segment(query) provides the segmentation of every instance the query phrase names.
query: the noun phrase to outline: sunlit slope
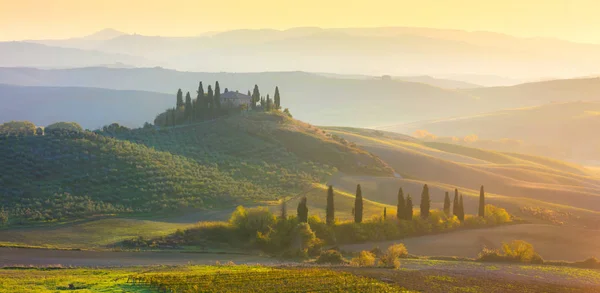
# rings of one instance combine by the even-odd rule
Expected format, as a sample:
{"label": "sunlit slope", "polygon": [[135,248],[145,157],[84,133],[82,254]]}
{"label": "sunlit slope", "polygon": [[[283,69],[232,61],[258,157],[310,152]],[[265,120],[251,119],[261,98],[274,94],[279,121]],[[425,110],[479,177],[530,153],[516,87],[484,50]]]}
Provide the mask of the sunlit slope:
{"label": "sunlit slope", "polygon": [[[392,166],[405,179],[415,180],[419,184],[413,184],[396,179],[374,180],[372,190],[379,197],[385,189],[385,199],[375,200],[392,204],[398,188],[406,184],[413,196],[419,196],[423,183],[446,186],[445,191],[452,190],[456,187],[462,190],[473,190],[476,195],[480,186],[484,185],[489,193],[500,195],[508,202],[522,206],[538,205],[544,203],[592,211],[600,207],[600,179],[582,167],[575,167],[571,164],[559,163],[552,160],[534,157],[530,162],[527,156],[515,156],[478,149],[461,148],[459,152],[446,146],[426,144],[410,140],[404,140],[387,137],[386,132],[366,131],[359,136],[357,134],[333,129],[328,130],[351,141],[356,141],[358,145],[375,154]],[[444,195],[441,189],[438,195],[433,195],[434,204],[441,204]],[[479,160],[477,164],[463,162],[463,156]],[[345,185],[349,188],[358,182],[352,182]],[[452,160],[458,154],[461,160]],[[440,153],[429,151],[433,147]],[[514,202],[508,198],[519,199]],[[454,152],[444,151],[450,149]],[[369,188],[368,183],[365,188]]]}
{"label": "sunlit slope", "polygon": [[[464,116],[385,127],[386,130],[408,133],[413,133],[418,130],[425,130],[439,137],[463,137],[469,135],[477,135],[480,140],[470,143],[475,146],[483,146],[486,141],[496,141],[486,148],[494,148],[499,150],[538,155],[548,155],[552,157],[583,161],[596,161],[599,156],[600,142],[596,130],[600,125],[600,96],[583,91],[569,96],[574,101],[549,103],[556,100],[541,101],[530,107],[504,110],[469,116]],[[547,97],[545,92],[531,97]],[[515,144],[503,144],[502,140],[510,140]],[[591,93],[596,93],[600,90],[595,90]],[[514,157],[524,158],[518,155]]]}

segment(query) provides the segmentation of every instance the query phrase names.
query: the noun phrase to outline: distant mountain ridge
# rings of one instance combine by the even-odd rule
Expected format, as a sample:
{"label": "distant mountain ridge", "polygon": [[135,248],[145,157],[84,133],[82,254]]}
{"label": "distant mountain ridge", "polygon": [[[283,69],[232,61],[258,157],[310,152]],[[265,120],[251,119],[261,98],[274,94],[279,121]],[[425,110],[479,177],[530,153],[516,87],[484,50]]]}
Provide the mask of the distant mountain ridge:
{"label": "distant mountain ridge", "polygon": [[194,71],[286,71],[297,70],[313,72],[325,72],[376,75],[431,75],[470,74],[512,76],[529,79],[550,76],[561,78],[597,74],[600,63],[600,45],[575,43],[561,40],[538,38],[520,38],[498,33],[403,27],[384,27],[380,28],[348,28],[334,29],[312,28],[297,28],[280,31],[271,29],[253,30],[236,30],[191,37],[170,37],[131,35],[108,30],[87,37],[64,40],[47,40],[29,41],[53,46],[92,50],[143,57],[170,68]]}

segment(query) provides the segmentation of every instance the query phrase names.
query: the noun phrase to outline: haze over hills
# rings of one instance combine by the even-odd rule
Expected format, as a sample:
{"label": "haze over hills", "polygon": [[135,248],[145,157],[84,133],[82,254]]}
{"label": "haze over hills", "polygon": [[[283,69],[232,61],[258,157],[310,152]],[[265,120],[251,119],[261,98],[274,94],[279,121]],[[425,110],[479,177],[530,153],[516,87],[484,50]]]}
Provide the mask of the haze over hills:
{"label": "haze over hills", "polygon": [[128,55],[117,53],[110,53],[94,50],[85,50],[73,48],[52,47],[40,44],[21,42],[0,42],[0,66],[9,67],[27,67],[50,68],[64,68],[92,66],[102,64],[124,63],[139,66],[144,66],[159,65],[159,63],[149,61],[142,57]]}
{"label": "haze over hills", "polygon": [[[178,88],[191,92],[195,98],[199,80],[206,85],[213,84],[217,81],[231,89],[245,93],[257,84],[263,96],[272,95],[277,85],[282,92],[282,107],[291,109],[293,116],[313,124],[324,125],[368,126],[384,124],[393,124],[399,121],[414,121],[452,115],[460,115],[479,112],[482,105],[469,95],[453,90],[447,90],[421,83],[407,82],[397,80],[328,78],[323,76],[302,72],[228,73],[183,72],[156,68],[132,69],[89,68],[58,70],[42,70],[26,68],[0,68],[0,83],[34,86],[60,86],[104,88],[122,90],[138,90],[158,92],[170,94],[173,101]],[[115,121],[122,121],[123,117],[117,118],[109,110],[106,114],[105,124]],[[360,117],[356,117],[356,109],[364,109]],[[158,111],[139,114],[151,116],[156,115]],[[80,122],[85,125],[90,125],[83,116]],[[139,112],[145,108],[133,108],[132,111]],[[149,102],[145,107],[156,107]],[[106,107],[116,107],[116,104],[110,104]]]}
{"label": "haze over hills", "polygon": [[[436,136],[445,137],[463,137],[476,134],[480,140],[495,140],[500,142],[496,144],[485,142],[472,141],[471,144],[481,146],[487,143],[488,147],[510,151],[521,151],[529,149],[531,153],[543,154],[593,164],[599,164],[598,157],[600,153],[600,141],[595,131],[600,125],[600,104],[598,93],[595,87],[580,86],[581,94],[577,95],[572,94],[570,88],[558,89],[566,84],[563,80],[546,84],[556,86],[542,87],[545,83],[534,85],[523,85],[525,91],[532,90],[524,93],[517,88],[506,88],[500,90],[510,92],[502,96],[502,92],[493,94],[506,100],[512,99],[519,100],[523,103],[530,103],[535,104],[536,100],[530,101],[523,97],[542,97],[559,100],[558,102],[539,106],[498,111],[477,115],[436,120],[397,125],[381,128],[404,133],[412,133],[418,130],[424,130]],[[502,139],[519,140],[521,144],[513,145],[500,143]],[[568,101],[571,100],[586,100],[593,98],[597,101]],[[585,80],[573,80],[574,83],[581,84]],[[511,95],[512,90],[517,94]],[[531,91],[539,93],[533,95]],[[599,83],[598,79],[592,82]],[[545,90],[535,91],[540,88]]]}
{"label": "haze over hills", "polygon": [[[529,39],[488,32],[470,32],[455,30],[400,27],[377,28],[347,28],[343,29],[295,28],[281,31],[269,29],[255,30],[235,30],[195,37],[170,37],[131,35],[110,31],[97,34],[106,38],[113,36],[110,40],[97,37],[62,40],[47,40],[29,41],[54,46],[93,50],[143,57],[170,68],[197,71],[280,71],[299,70],[313,72],[331,72],[335,73],[381,75],[431,75],[468,74],[510,76],[518,78],[567,77],[596,74],[599,62],[600,45],[582,44],[552,39],[534,38]],[[0,66],[7,61],[0,59]]]}

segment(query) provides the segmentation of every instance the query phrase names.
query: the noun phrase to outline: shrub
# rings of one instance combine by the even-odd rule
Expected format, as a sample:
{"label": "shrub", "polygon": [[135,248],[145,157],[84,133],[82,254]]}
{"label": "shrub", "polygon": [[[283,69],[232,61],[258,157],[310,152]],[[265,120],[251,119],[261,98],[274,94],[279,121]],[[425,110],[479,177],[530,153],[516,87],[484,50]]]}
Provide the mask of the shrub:
{"label": "shrub", "polygon": [[351,262],[352,265],[362,267],[371,267],[375,265],[375,262],[376,256],[372,253],[368,251],[361,251],[358,256],[352,259]]}
{"label": "shrub", "polygon": [[530,243],[520,240],[515,240],[509,243],[504,243],[501,250],[484,248],[479,254],[477,260],[487,262],[509,262],[530,263],[539,264],[543,263],[542,257],[536,253],[533,247]]}
{"label": "shrub", "polygon": [[400,258],[408,256],[408,251],[404,245],[400,243],[401,244],[395,244],[389,247],[386,251],[380,258],[380,262],[381,266],[389,268],[400,268]]}
{"label": "shrub", "polygon": [[520,240],[515,240],[510,243],[504,243],[502,247],[505,256],[523,263],[543,263],[542,258],[535,251],[533,247],[530,243]]}
{"label": "shrub", "polygon": [[505,209],[501,208],[489,204],[485,206],[485,216],[486,224],[491,225],[506,223],[511,221],[511,218],[509,214]]}
{"label": "shrub", "polygon": [[240,232],[240,235],[248,237],[255,235],[259,232],[262,233],[267,233],[272,225],[276,223],[276,218],[266,207],[259,207],[246,209],[240,205],[230,217],[229,223]]}
{"label": "shrub", "polygon": [[51,133],[57,131],[75,132],[76,133],[83,132],[83,128],[77,123],[73,122],[59,122],[51,124],[45,127],[45,132],[47,133]]}
{"label": "shrub", "polygon": [[322,252],[316,260],[316,263],[321,264],[345,264],[348,262],[347,261],[339,251],[333,250],[329,250]]}

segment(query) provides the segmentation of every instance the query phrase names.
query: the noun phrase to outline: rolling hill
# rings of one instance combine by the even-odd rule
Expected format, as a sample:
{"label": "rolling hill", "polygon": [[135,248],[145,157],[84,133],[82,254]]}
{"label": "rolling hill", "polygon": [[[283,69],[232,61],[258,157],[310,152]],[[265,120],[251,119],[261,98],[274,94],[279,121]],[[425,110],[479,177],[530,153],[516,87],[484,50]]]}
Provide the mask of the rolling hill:
{"label": "rolling hill", "polygon": [[[260,87],[262,95],[272,94],[277,85],[282,93],[282,106],[291,109],[294,116],[301,120],[318,125],[330,125],[369,126],[430,119],[452,115],[463,115],[481,112],[481,106],[475,98],[457,91],[444,89],[421,83],[375,79],[362,80],[356,79],[330,78],[314,74],[302,72],[228,73],[183,72],[156,68],[125,69],[107,68],[91,68],[56,70],[46,70],[14,68],[0,68],[0,83],[28,86],[47,86],[88,87],[121,90],[139,90],[172,94],[173,102],[178,87],[195,94],[200,80],[206,85],[219,81],[222,86],[245,93],[256,84]],[[103,124],[107,124],[122,118],[108,115]],[[145,107],[165,109],[164,105],[157,106],[152,103],[144,103]],[[77,120],[83,125],[89,125],[84,116]],[[146,115],[153,117],[158,111],[148,111]],[[354,109],[364,109],[358,118]],[[102,99],[96,99],[96,103],[102,103]],[[90,106],[82,104],[83,109]]]}
{"label": "rolling hill", "polygon": [[110,53],[94,50],[86,50],[73,48],[55,47],[35,43],[23,42],[0,42],[0,66],[5,67],[26,67],[49,68],[64,68],[88,66],[94,66],[102,64],[124,63],[139,66],[156,66],[161,64],[150,61],[143,57],[114,53]]}
{"label": "rolling hill", "polygon": [[[387,127],[383,129],[407,133],[412,133],[417,130],[425,130],[437,136],[446,137],[463,137],[469,135],[477,135],[482,142],[474,141],[466,145],[479,146],[486,144],[485,140],[495,140],[497,144],[488,144],[488,148],[495,148],[503,151],[524,152],[551,156],[592,165],[597,164],[600,147],[600,141],[597,137],[595,129],[600,125],[600,103],[595,92],[595,87],[583,87],[581,92],[586,94],[578,96],[571,92],[572,86],[561,91],[555,87],[550,87],[548,91],[554,88],[564,100],[569,98],[573,100],[582,99],[593,99],[597,101],[564,101],[538,106],[499,111],[478,115],[436,120]],[[521,142],[514,146],[499,143],[503,139],[509,139]],[[544,91],[537,94],[530,93],[526,96],[537,97],[544,96]],[[566,82],[560,81],[555,81],[557,87]],[[581,83],[580,79],[571,82]],[[514,99],[525,97],[517,95]],[[512,97],[508,93],[505,98]]]}
{"label": "rolling hill", "polygon": [[131,127],[139,127],[145,122],[152,122],[156,114],[173,104],[174,98],[170,95],[160,93],[130,90],[112,90],[96,88],[61,87],[28,87],[5,85],[0,84],[0,103],[2,107],[0,111],[0,123],[16,120],[28,120],[37,125],[45,125],[62,121],[78,121],[84,128],[95,129],[114,122]]}
{"label": "rolling hill", "polygon": [[467,212],[474,213],[477,206],[478,190],[480,185],[484,185],[488,193],[487,198],[489,202],[508,209],[511,213],[531,219],[533,215],[523,212],[522,208],[529,207],[565,212],[572,214],[566,222],[589,227],[597,227],[600,216],[600,177],[593,171],[577,165],[539,157],[491,151],[444,143],[432,143],[415,140],[414,138],[406,139],[396,134],[373,130],[367,130],[336,128],[325,128],[328,132],[343,137],[378,156],[392,167],[403,178],[376,178],[338,174],[328,182],[351,193],[358,182],[362,185],[364,198],[380,203],[394,205],[398,188],[402,187],[405,192],[417,197],[425,183],[429,184],[432,196],[432,207],[441,208],[445,191],[452,193],[457,187],[464,196]]}
{"label": "rolling hill", "polygon": [[271,200],[301,192],[315,183],[324,182],[338,169],[355,175],[392,176],[393,170],[376,157],[356,147],[329,137],[319,129],[276,113],[259,113],[233,116],[203,123],[159,129],[117,130],[111,132],[37,135],[33,136],[5,136],[0,140],[1,182],[2,206],[18,219],[41,221],[70,219],[98,214],[180,211],[187,209],[227,207],[242,203]]}

